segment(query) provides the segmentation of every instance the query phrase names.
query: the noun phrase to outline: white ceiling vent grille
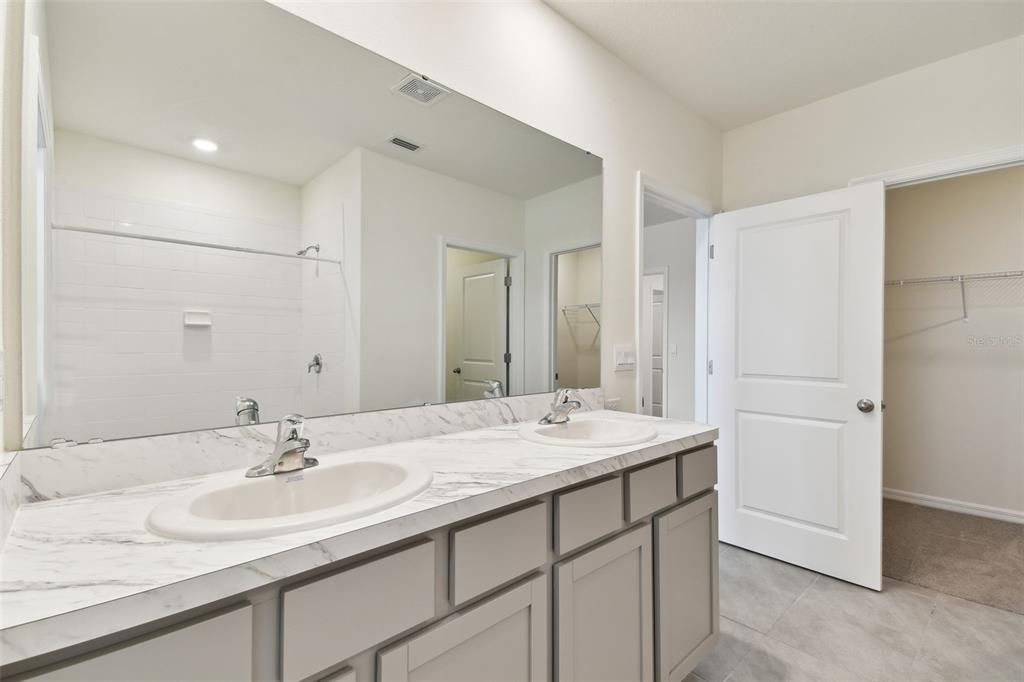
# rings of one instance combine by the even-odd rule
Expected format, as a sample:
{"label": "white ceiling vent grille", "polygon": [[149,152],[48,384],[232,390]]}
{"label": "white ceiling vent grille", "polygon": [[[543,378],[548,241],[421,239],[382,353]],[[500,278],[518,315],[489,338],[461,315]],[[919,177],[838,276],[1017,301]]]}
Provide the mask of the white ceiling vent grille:
{"label": "white ceiling vent grille", "polygon": [[440,85],[430,82],[425,78],[410,73],[398,83],[392,90],[408,97],[422,105],[431,105],[451,92]]}

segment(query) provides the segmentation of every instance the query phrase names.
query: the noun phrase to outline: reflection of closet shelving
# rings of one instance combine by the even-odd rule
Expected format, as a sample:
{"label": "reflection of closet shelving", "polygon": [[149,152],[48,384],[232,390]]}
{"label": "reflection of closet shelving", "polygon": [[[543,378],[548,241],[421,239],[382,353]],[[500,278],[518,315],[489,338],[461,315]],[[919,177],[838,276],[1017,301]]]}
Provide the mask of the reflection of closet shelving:
{"label": "reflection of closet shelving", "polygon": [[1024,278],[1024,270],[1010,271],[951,275],[930,277],[887,280],[884,285],[897,287],[946,283],[955,283],[959,285],[962,308],[962,319],[967,321],[968,317],[966,294],[966,283],[976,281]]}
{"label": "reflection of closet shelving", "polygon": [[567,323],[579,322],[582,315],[584,321],[588,322],[592,320],[600,330],[600,321],[595,312],[600,310],[600,303],[584,303],[582,304],[563,305],[561,309]]}
{"label": "reflection of closet shelving", "polygon": [[330,263],[342,266],[342,261],[334,259],[307,256],[294,253],[278,252],[245,247],[187,240],[128,232],[103,229],[71,226],[54,224],[51,229],[55,230],[133,239],[163,243],[222,250],[250,254],[271,256],[318,262]]}

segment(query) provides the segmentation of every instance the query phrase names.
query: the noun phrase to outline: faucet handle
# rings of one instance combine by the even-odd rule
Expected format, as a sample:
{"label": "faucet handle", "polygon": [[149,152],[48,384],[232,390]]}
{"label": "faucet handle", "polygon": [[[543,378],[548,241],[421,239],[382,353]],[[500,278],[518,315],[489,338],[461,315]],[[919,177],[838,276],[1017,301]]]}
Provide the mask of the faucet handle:
{"label": "faucet handle", "polygon": [[569,402],[573,394],[573,390],[569,388],[562,388],[557,391],[554,399],[552,405],[556,407],[563,405]]}
{"label": "faucet handle", "polygon": [[278,423],[277,436],[277,442],[279,443],[301,439],[304,429],[305,418],[301,415],[295,414],[291,414],[283,417]]}

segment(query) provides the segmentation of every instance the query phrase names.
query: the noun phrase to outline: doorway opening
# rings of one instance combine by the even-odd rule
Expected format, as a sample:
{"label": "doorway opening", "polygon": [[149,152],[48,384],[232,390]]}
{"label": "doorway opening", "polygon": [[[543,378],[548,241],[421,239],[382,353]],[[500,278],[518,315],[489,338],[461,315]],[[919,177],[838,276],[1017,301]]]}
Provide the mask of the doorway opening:
{"label": "doorway opening", "polygon": [[444,365],[445,369],[444,398],[446,402],[502,397],[508,394],[510,383],[510,259],[502,254],[445,245]]}
{"label": "doorway opening", "polygon": [[707,412],[707,292],[708,224],[709,206],[698,200],[671,194],[641,175],[639,200],[638,259],[639,285],[637,355],[637,411],[642,414],[691,421],[705,421]]}
{"label": "doorway opening", "polygon": [[1024,391],[1024,177],[1024,164],[1006,168],[888,189],[886,193],[883,478],[883,575],[998,608],[1024,614],[1024,569],[1015,558],[1024,522]]}
{"label": "doorway opening", "polygon": [[552,322],[551,359],[553,391],[563,388],[594,388],[600,386],[601,292],[601,246],[597,244],[551,255]]}

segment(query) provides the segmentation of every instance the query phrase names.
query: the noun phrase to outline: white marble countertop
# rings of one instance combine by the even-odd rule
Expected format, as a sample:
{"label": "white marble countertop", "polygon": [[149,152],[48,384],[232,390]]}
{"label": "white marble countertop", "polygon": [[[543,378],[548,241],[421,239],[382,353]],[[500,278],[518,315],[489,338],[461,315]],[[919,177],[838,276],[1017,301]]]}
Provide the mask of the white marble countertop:
{"label": "white marble countertop", "polygon": [[150,534],[144,527],[145,517],[158,502],[210,479],[205,476],[25,505],[18,512],[0,557],[0,666],[30,658],[266,586],[302,572],[452,524],[468,518],[682,450],[713,442],[718,431],[706,425],[599,410],[573,417],[653,421],[659,434],[654,440],[638,445],[604,448],[572,448],[541,445],[525,441],[516,434],[517,425],[506,425],[331,454],[311,453],[322,459],[360,456],[414,458],[435,472],[430,487],[412,500],[378,513],[335,525],[267,538],[226,542],[194,542],[171,540]]}

